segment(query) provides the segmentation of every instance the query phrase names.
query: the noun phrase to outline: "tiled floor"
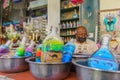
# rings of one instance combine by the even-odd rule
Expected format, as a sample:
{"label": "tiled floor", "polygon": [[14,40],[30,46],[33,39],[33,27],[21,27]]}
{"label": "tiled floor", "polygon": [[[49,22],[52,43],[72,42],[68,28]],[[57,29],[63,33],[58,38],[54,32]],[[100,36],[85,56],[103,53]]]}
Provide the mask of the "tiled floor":
{"label": "tiled floor", "polygon": [[[10,75],[9,75],[5,73],[1,73],[0,71],[0,75],[7,75],[11,78],[15,79],[16,80],[35,80],[32,76],[30,72],[28,71],[24,72],[18,73],[14,73]],[[64,80],[77,80],[75,72],[71,72],[71,74]]]}

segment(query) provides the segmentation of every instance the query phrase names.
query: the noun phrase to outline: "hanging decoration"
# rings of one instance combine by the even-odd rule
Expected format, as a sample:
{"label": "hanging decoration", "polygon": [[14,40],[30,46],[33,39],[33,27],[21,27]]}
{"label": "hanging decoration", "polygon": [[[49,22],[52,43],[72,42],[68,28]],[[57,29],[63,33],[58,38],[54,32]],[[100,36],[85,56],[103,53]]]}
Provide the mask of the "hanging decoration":
{"label": "hanging decoration", "polygon": [[23,0],[12,0],[12,2],[17,3],[21,2]]}
{"label": "hanging decoration", "polygon": [[71,0],[71,2],[75,5],[84,3],[83,2],[83,0]]}
{"label": "hanging decoration", "polygon": [[109,13],[109,14],[106,15],[104,19],[104,23],[106,27],[106,30],[107,32],[114,31],[114,26],[116,22],[117,19],[116,18],[114,15]]}
{"label": "hanging decoration", "polygon": [[4,0],[3,7],[3,9],[7,8],[10,4],[10,0]]}

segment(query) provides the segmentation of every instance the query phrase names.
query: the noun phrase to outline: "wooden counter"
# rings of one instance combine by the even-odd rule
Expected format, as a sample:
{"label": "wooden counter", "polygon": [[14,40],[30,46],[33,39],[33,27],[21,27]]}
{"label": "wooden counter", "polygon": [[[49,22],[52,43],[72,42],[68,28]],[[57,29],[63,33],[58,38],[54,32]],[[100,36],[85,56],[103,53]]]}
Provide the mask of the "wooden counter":
{"label": "wooden counter", "polygon": [[[19,73],[14,73],[11,75],[6,74],[8,73],[1,73],[0,71],[0,75],[7,75],[11,78],[15,79],[16,80],[35,80],[32,76],[30,72],[28,71]],[[75,72],[71,72],[71,74],[64,80],[77,80]]]}

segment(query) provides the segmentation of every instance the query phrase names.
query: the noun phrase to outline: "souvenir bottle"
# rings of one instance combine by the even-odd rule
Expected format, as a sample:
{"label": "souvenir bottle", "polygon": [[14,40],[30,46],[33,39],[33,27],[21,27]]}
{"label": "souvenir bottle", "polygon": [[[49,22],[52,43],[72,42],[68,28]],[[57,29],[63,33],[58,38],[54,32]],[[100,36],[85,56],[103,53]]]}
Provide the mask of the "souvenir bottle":
{"label": "souvenir bottle", "polygon": [[0,54],[8,53],[9,51],[9,47],[11,43],[11,41],[9,39],[6,43],[6,44],[0,46]]}
{"label": "souvenir bottle", "polygon": [[74,11],[73,18],[78,18],[79,17],[76,11],[76,8]]}
{"label": "souvenir bottle", "polygon": [[41,62],[41,50],[39,48],[36,52],[36,55],[35,62]]}
{"label": "souvenir bottle", "polygon": [[117,70],[118,69],[118,65],[116,61],[114,56],[113,55],[110,51],[108,46],[109,44],[110,37],[108,36],[104,36],[102,40],[102,44],[100,48],[94,53],[92,55],[88,60],[88,66],[91,67],[100,69],[105,70]]}
{"label": "souvenir bottle", "polygon": [[39,45],[38,44],[37,49],[35,56],[35,62],[41,62],[41,56],[42,50],[41,52],[42,46],[43,45]]}
{"label": "souvenir bottle", "polygon": [[34,41],[31,41],[31,43],[25,50],[24,56],[27,57],[28,57],[32,56],[33,50],[35,43]]}
{"label": "souvenir bottle", "polygon": [[23,57],[25,52],[25,46],[27,38],[25,37],[24,36],[20,45],[16,50],[16,52],[14,56],[15,57]]}
{"label": "souvenir bottle", "polygon": [[72,60],[72,56],[74,52],[75,48],[74,41],[72,38],[68,43],[65,44],[62,52],[63,57],[62,58],[62,62],[70,62]]}
{"label": "souvenir bottle", "polygon": [[69,24],[71,29],[73,26],[72,22],[71,23],[71,20]]}
{"label": "souvenir bottle", "polygon": [[42,44],[42,50],[41,61],[44,62],[61,62],[62,56],[62,51],[64,43],[63,43],[62,39],[58,36],[57,32],[56,28],[57,29],[56,27],[52,27],[52,33],[51,31],[50,35],[47,36],[44,40]]}

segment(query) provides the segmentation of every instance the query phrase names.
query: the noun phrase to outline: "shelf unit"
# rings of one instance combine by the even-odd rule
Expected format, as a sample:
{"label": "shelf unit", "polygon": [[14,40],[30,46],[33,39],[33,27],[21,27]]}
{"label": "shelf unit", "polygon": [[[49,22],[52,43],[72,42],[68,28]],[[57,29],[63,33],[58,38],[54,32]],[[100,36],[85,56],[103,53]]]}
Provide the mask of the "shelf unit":
{"label": "shelf unit", "polygon": [[72,21],[79,20],[79,16],[78,18],[73,18],[65,19],[61,19],[61,22]]}
{"label": "shelf unit", "polygon": [[71,3],[71,0],[59,0],[61,1],[60,6],[60,25],[61,23],[60,30],[60,35],[62,38],[65,44],[67,42],[72,38],[76,38],[75,37],[76,28],[80,25],[80,13],[79,15],[80,10],[79,12],[80,8],[79,10],[80,6],[78,5],[76,5],[76,6]]}

